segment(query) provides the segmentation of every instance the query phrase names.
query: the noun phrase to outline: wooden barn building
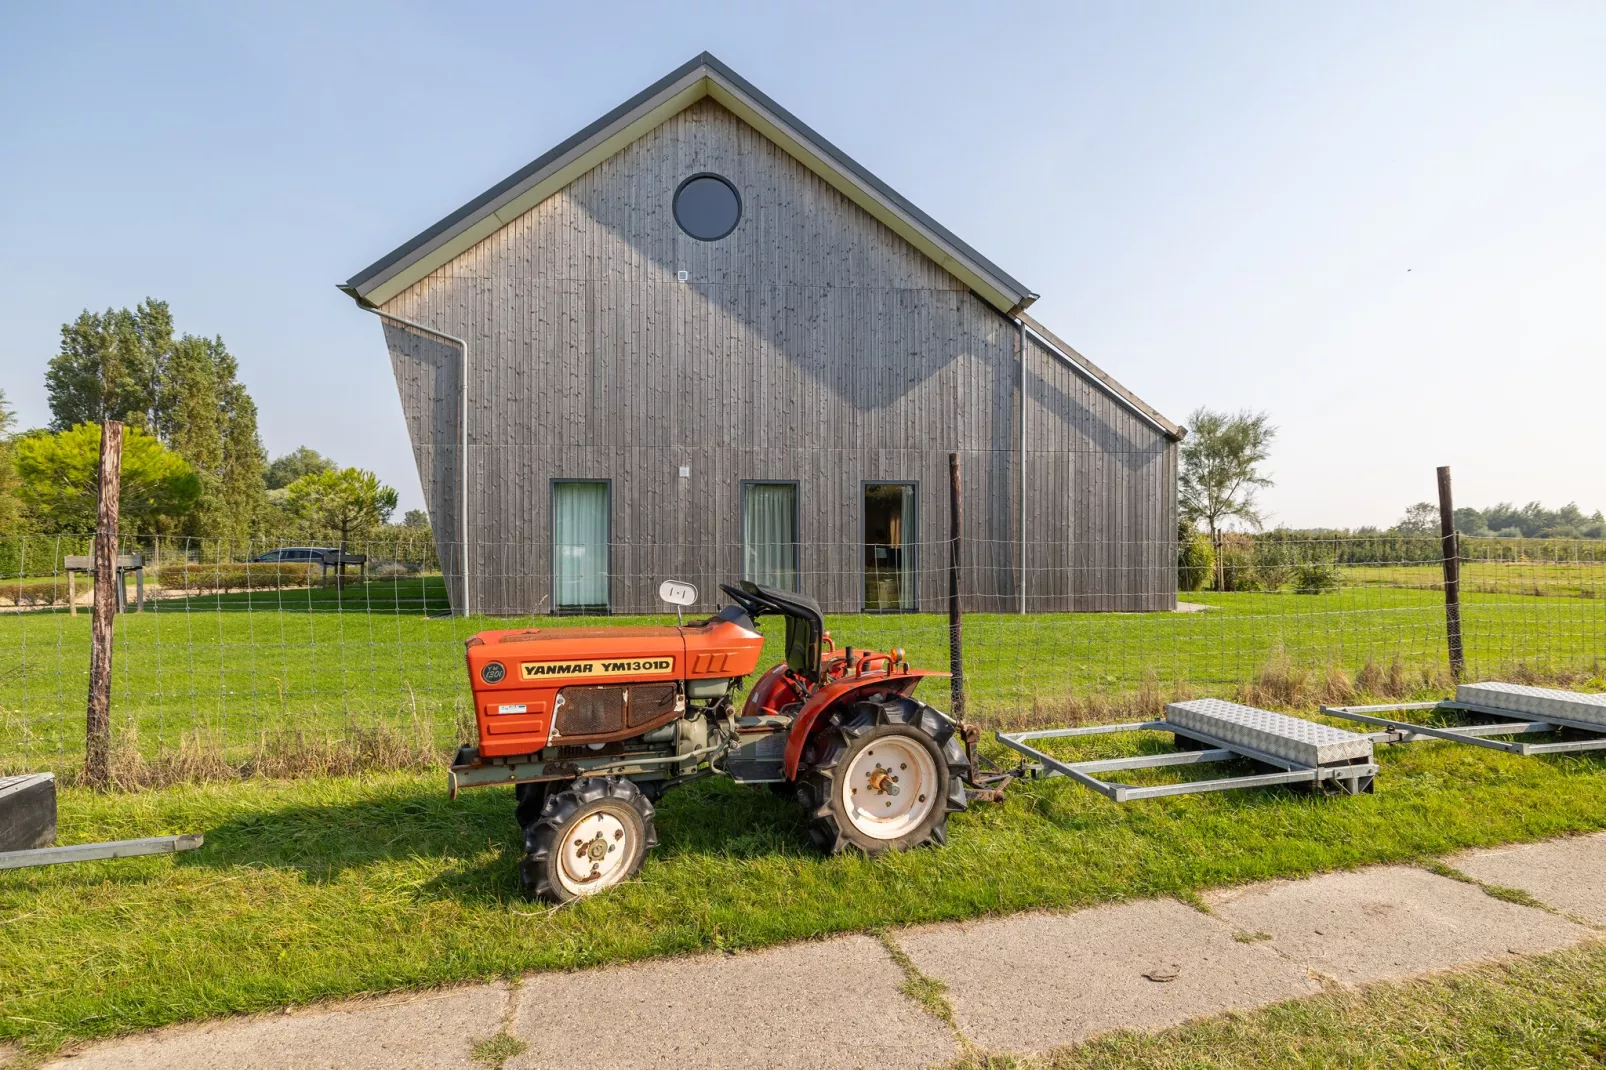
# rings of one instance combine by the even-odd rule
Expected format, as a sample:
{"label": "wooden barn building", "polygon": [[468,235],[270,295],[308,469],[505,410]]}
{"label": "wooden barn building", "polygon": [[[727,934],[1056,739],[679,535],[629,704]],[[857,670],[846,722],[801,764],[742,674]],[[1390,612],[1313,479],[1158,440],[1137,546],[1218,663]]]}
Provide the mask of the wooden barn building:
{"label": "wooden barn building", "polygon": [[493,614],[659,611],[657,588],[666,577],[693,581],[713,605],[718,583],[746,577],[802,591],[833,612],[940,610],[946,605],[950,451],[962,454],[965,604],[979,611],[1172,610],[1175,606],[1177,427],[1024,313],[1037,296],[709,54],[703,53],[359,273],[341,288],[381,319],[454,611]]}

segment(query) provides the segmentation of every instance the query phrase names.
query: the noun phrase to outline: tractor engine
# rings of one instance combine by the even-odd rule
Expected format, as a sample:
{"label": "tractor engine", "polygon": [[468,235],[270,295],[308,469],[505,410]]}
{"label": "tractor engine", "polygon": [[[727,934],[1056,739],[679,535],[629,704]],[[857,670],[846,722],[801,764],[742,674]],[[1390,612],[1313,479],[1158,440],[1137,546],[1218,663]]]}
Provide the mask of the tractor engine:
{"label": "tractor engine", "polygon": [[[481,632],[467,642],[467,660],[474,698],[480,760],[533,755],[546,762],[603,757],[686,755],[694,765],[731,715],[730,693],[734,684],[756,668],[764,640],[740,609],[728,609],[706,620],[676,627],[554,628]],[[681,772],[674,764],[660,763],[658,770],[665,779]]]}

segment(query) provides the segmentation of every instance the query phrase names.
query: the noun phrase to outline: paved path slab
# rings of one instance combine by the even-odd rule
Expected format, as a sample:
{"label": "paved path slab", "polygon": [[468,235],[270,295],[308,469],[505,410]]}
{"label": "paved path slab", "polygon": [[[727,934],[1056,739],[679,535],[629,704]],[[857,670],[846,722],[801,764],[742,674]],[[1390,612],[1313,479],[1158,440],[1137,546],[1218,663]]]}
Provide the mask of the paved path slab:
{"label": "paved path slab", "polygon": [[422,1070],[482,1068],[470,1058],[470,1047],[498,1031],[508,998],[504,986],[479,986],[392,1000],[353,1003],[336,1009],[311,1009],[286,1015],[261,1016],[157,1031],[126,1040],[108,1042],[82,1050],[70,1059],[50,1064],[66,1070],[358,1070]]}
{"label": "paved path slab", "polygon": [[905,977],[878,942],[862,935],[732,955],[716,954],[564,974],[533,974],[522,981],[512,1031],[530,1049],[507,1063],[509,1070],[592,1068],[790,1068],[917,1067],[953,1058],[958,1044],[949,1031],[900,992]]}
{"label": "paved path slab", "polygon": [[[1067,915],[1029,914],[971,924],[933,926],[898,932],[895,938],[923,972],[947,984],[960,1030],[971,1040],[993,1050],[1043,1049],[1071,1043],[1113,1028],[1159,1029],[1198,1015],[1248,1008],[1321,991],[1308,974],[1261,947],[1237,942],[1228,926],[1174,900],[1155,900],[1102,907]],[[1144,973],[1163,978],[1174,973],[1172,981],[1151,981]]]}
{"label": "paved path slab", "polygon": [[1449,864],[1477,880],[1488,884],[1520,889],[1541,902],[1597,925],[1606,926],[1606,832],[1593,835],[1466,853],[1447,859]]}
{"label": "paved path slab", "polygon": [[1566,946],[1592,935],[1588,929],[1545,912],[1494,899],[1475,886],[1409,867],[1389,866],[1293,881],[1281,881],[1208,893],[1204,898],[1216,913],[1244,931],[1270,933],[1272,947],[1296,963],[1349,984],[1401,978],[1511,954],[1541,953]]}

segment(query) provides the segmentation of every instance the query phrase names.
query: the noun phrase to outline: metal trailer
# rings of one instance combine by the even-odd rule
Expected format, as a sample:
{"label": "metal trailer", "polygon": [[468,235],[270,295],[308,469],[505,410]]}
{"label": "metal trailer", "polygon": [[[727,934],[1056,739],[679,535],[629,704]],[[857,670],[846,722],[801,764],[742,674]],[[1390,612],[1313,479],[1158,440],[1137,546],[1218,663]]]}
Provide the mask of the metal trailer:
{"label": "metal trailer", "polygon": [[[1091,727],[994,733],[1000,742],[1039,764],[1044,776],[1064,775],[1118,802],[1185,794],[1308,782],[1312,787],[1349,794],[1370,793],[1379,768],[1373,763],[1372,738],[1321,724],[1219,699],[1201,699],[1168,704],[1164,720]],[[1137,731],[1160,731],[1172,733],[1177,749],[1171,753],[1079,761],[1062,761],[1028,744],[1034,740],[1080,738]],[[1099,775],[1111,772],[1228,761],[1242,758],[1275,771],[1171,784],[1140,786],[1108,781]]]}
{"label": "metal trailer", "polygon": [[38,773],[0,778],[0,871],[27,867],[188,851],[203,846],[203,834],[185,834],[88,844],[53,846],[57,829],[57,800],[53,773]]}
{"label": "metal trailer", "polygon": [[[1552,753],[1566,753],[1606,749],[1606,694],[1589,694],[1518,684],[1486,682],[1459,685],[1454,700],[1345,707],[1321,707],[1325,714],[1384,729],[1369,736],[1374,741],[1384,745],[1434,739],[1463,743],[1525,756]],[[1490,720],[1455,726],[1431,726],[1377,715],[1396,712],[1435,710],[1455,711]],[[1564,732],[1574,737],[1547,743],[1529,743],[1492,737]]]}

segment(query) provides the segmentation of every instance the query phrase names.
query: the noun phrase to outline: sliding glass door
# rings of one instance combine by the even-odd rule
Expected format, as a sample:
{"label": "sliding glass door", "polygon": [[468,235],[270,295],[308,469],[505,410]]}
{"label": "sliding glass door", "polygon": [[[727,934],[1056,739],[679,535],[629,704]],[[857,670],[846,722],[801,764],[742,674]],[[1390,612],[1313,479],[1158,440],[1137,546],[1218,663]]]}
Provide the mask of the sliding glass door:
{"label": "sliding glass door", "polygon": [[742,579],[789,591],[798,591],[799,556],[798,551],[798,501],[797,484],[792,482],[753,482],[743,483],[742,520]]}
{"label": "sliding glass door", "polygon": [[552,483],[553,539],[553,610],[560,614],[605,613],[609,612],[610,488],[608,482],[559,480]]}
{"label": "sliding glass door", "polygon": [[865,483],[863,493],[864,537],[864,604],[867,611],[914,611],[917,607],[915,546],[916,520],[916,486],[912,483]]}

